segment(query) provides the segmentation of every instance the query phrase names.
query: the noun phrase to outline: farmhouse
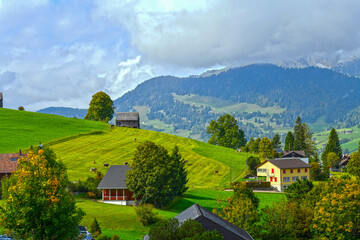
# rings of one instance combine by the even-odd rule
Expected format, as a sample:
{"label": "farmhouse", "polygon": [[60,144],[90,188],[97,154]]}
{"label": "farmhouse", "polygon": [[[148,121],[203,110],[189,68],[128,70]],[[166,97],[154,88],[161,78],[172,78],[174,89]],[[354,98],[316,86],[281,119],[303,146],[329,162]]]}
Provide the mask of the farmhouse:
{"label": "farmhouse", "polygon": [[18,159],[22,156],[20,153],[7,153],[3,154],[0,154],[0,180],[5,177],[6,178],[10,176],[13,171],[17,170],[18,163]]}
{"label": "farmhouse", "polygon": [[267,160],[262,163],[256,167],[257,171],[257,176],[266,176],[266,181],[270,181],[271,186],[279,191],[283,191],[287,186],[297,181],[297,179],[309,179],[310,175],[310,171],[311,166],[303,161],[299,158],[283,158],[279,159]]}
{"label": "farmhouse", "polygon": [[[212,231],[216,229],[219,233],[223,235],[225,240],[253,240],[250,234],[246,231],[236,226],[220,217],[197,204],[195,204],[174,217],[179,221],[180,224],[189,219],[192,219],[200,223],[204,227],[205,231]],[[146,235],[142,240],[148,240],[150,236]]]}
{"label": "farmhouse", "polygon": [[310,159],[306,158],[305,152],[303,151],[286,151],[285,153],[284,151],[284,155],[280,158],[298,158],[302,160],[303,161],[308,164]]}
{"label": "farmhouse", "polygon": [[0,93],[0,108],[3,108],[3,96],[1,92]]}
{"label": "farmhouse", "polygon": [[135,204],[135,200],[133,197],[133,193],[127,189],[126,182],[126,178],[125,173],[131,168],[127,165],[111,165],[106,174],[100,183],[97,188],[102,190],[102,199],[104,203],[108,203],[120,205],[131,205]]}
{"label": "farmhouse", "polygon": [[136,128],[140,128],[140,120],[139,113],[135,112],[118,112],[116,115],[116,126],[119,127],[125,127]]}

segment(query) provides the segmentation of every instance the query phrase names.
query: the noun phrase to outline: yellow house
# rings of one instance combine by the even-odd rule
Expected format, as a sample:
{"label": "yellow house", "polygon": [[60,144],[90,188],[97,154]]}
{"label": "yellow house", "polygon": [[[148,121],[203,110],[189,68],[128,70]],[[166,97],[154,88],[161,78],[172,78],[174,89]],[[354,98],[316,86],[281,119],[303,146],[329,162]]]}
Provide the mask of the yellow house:
{"label": "yellow house", "polygon": [[292,158],[288,159],[284,158],[285,159],[267,160],[256,167],[257,171],[257,176],[266,176],[266,181],[270,181],[272,187],[276,188],[277,190],[282,191],[289,185],[293,183],[298,179],[302,180],[303,179],[309,179],[310,175],[310,170],[311,166],[298,158]]}

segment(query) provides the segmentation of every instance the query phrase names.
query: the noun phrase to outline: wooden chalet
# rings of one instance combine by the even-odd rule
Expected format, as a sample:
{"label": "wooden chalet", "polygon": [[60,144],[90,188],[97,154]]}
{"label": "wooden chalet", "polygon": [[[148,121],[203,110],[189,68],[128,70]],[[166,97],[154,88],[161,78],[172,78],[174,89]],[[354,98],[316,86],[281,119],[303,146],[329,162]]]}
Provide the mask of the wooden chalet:
{"label": "wooden chalet", "polygon": [[120,205],[135,205],[135,200],[132,192],[127,189],[126,182],[126,175],[127,171],[131,168],[127,165],[111,165],[106,174],[100,183],[97,188],[102,190],[102,199],[104,203],[108,203]]}
{"label": "wooden chalet", "polygon": [[116,115],[116,126],[119,127],[125,127],[136,128],[140,128],[140,120],[139,113],[135,112],[118,112]]}
{"label": "wooden chalet", "polygon": [[12,173],[13,171],[17,170],[18,163],[18,159],[23,156],[19,153],[3,153],[5,154],[0,154],[0,180],[5,177],[5,178],[9,177]]}
{"label": "wooden chalet", "polygon": [[[220,234],[222,234],[225,240],[253,240],[252,236],[246,231],[236,226],[197,204],[194,204],[176,216],[175,217],[179,222],[181,224],[187,220],[192,219],[200,223],[204,227],[205,231],[212,231],[216,229]],[[149,240],[149,235],[145,235],[143,240]]]}

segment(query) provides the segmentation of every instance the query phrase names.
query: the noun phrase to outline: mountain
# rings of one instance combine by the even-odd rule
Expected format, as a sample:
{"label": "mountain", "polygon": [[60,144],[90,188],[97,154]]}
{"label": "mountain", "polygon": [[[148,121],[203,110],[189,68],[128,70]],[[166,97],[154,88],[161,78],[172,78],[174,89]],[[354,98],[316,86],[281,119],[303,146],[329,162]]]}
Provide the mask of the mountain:
{"label": "mountain", "polygon": [[81,119],[85,119],[84,118],[87,113],[87,109],[70,108],[66,107],[49,107],[37,111],[38,113],[42,113],[51,114],[72,118],[73,117]]}
{"label": "mountain", "polygon": [[206,124],[211,120],[226,112],[233,114],[239,121],[240,127],[244,129],[247,137],[272,135],[275,129],[287,129],[292,126],[297,116],[301,115],[303,122],[314,123],[320,119],[327,124],[350,127],[344,120],[351,121],[356,115],[357,109],[360,105],[360,79],[346,75],[324,68],[311,67],[303,68],[286,68],[268,64],[258,64],[237,68],[233,68],[206,74],[181,78],[170,76],[165,76],[153,78],[144,82],[131,91],[114,101],[116,111],[139,111],[141,115],[142,127],[177,134],[182,136],[193,137],[202,140],[206,139]]}

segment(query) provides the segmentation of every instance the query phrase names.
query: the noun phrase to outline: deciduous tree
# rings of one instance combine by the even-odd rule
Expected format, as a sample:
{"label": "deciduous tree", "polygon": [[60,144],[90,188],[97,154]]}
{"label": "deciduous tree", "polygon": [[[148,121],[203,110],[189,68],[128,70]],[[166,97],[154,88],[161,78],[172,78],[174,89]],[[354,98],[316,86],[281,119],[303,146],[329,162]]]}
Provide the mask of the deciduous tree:
{"label": "deciduous tree", "polygon": [[360,178],[360,155],[359,151],[356,152],[352,154],[351,155],[350,160],[347,165],[348,172],[352,175],[356,176],[359,180]]}
{"label": "deciduous tree", "polygon": [[79,233],[77,227],[85,213],[75,206],[75,200],[67,190],[68,179],[65,166],[51,157],[46,158],[43,150],[39,150],[37,155],[31,151],[27,154],[28,158],[23,158],[19,160],[18,168],[12,175],[8,183],[8,190],[5,197],[5,202],[1,209],[1,222],[3,227],[14,234],[18,239],[68,239],[76,237]]}
{"label": "deciduous tree", "polygon": [[273,146],[270,139],[266,137],[265,137],[263,138],[262,138],[259,144],[259,150],[260,156],[264,159],[269,159],[273,157]]}
{"label": "deciduous tree", "polygon": [[89,105],[88,111],[85,117],[85,119],[100,121],[105,121],[107,122],[111,120],[113,116],[114,112],[113,102],[110,97],[109,95],[108,95],[104,92],[100,91],[92,96],[92,99]]}
{"label": "deciduous tree", "polygon": [[249,170],[252,174],[256,174],[255,169],[255,167],[261,163],[260,160],[260,158],[259,157],[251,156],[247,158],[247,162],[246,160]]}
{"label": "deciduous tree", "polygon": [[239,129],[237,121],[234,117],[229,114],[226,114],[219,117],[218,121],[212,120],[207,128],[207,133],[212,135],[209,140],[208,143],[212,144],[231,148],[236,149],[246,145],[246,140],[244,131],[241,129]]}

